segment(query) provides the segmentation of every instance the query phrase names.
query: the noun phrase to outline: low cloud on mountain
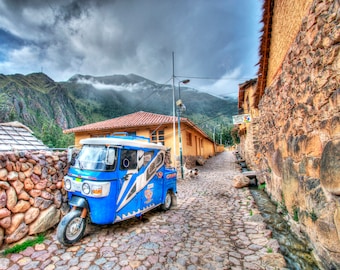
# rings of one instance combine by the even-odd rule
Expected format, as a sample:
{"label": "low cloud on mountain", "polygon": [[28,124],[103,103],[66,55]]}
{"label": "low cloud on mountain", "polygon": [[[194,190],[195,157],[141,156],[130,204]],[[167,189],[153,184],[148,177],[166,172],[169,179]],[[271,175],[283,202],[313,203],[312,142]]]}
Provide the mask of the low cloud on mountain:
{"label": "low cloud on mountain", "polygon": [[56,81],[64,81],[76,73],[98,76],[135,73],[161,84],[169,80],[172,75],[172,52],[175,52],[175,67],[176,82],[189,76],[191,87],[216,94],[237,94],[238,84],[256,76],[257,69],[259,37],[260,33],[261,1],[238,0],[222,1],[188,0],[156,1],[120,0],[115,1],[107,0],[61,0],[57,1],[45,0],[23,1],[2,0],[0,4],[0,35],[2,42],[0,46],[0,71],[5,74],[44,72]]}

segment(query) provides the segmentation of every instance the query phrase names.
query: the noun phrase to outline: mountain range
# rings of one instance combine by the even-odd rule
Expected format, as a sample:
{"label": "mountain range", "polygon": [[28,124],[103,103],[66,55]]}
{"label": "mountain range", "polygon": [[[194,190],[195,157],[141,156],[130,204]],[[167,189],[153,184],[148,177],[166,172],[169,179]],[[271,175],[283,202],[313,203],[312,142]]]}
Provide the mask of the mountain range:
{"label": "mountain range", "polygon": [[[62,129],[66,129],[112,118],[139,111],[144,111],[168,115],[173,115],[173,92],[175,92],[175,98],[178,99],[178,87],[173,88],[171,84],[160,84],[134,74],[105,76],[75,75],[65,82],[56,82],[43,73],[33,73],[26,75],[19,74],[9,75],[0,74],[0,122],[19,121],[33,130],[38,136],[50,126],[56,126]],[[231,116],[237,114],[237,100],[233,98],[221,98],[181,85],[180,94],[186,109],[181,115],[190,119],[209,134],[216,124],[227,126],[232,124]]]}

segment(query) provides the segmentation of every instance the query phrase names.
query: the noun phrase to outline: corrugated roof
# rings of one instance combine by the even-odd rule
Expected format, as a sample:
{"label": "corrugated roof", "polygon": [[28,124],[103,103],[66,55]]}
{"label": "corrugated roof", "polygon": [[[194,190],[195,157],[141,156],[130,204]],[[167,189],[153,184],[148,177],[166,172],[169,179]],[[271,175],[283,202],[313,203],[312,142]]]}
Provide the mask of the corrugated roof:
{"label": "corrugated roof", "polygon": [[[110,130],[114,129],[135,128],[171,124],[173,123],[173,116],[164,115],[147,112],[141,111],[138,112],[119,117],[99,122],[69,129],[62,131],[65,133],[75,133],[97,131]],[[193,122],[186,118],[181,117],[181,123],[185,123],[195,129],[205,137],[210,139],[208,135],[194,124]],[[175,122],[177,123],[178,118],[175,116]]]}
{"label": "corrugated roof", "polygon": [[12,151],[16,150],[20,151],[31,150],[45,150],[49,148],[43,144],[43,143],[32,134],[33,132],[27,127],[19,122],[14,121],[16,122],[0,123],[0,151]]}

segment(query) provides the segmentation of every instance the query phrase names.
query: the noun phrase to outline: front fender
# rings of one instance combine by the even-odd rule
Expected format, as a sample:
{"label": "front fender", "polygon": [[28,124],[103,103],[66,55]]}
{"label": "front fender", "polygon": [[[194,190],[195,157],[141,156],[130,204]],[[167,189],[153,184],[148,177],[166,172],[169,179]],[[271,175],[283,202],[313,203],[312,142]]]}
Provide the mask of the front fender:
{"label": "front fender", "polygon": [[69,204],[70,206],[74,206],[76,207],[89,209],[89,206],[87,200],[81,197],[76,196],[72,196],[71,201],[70,199]]}

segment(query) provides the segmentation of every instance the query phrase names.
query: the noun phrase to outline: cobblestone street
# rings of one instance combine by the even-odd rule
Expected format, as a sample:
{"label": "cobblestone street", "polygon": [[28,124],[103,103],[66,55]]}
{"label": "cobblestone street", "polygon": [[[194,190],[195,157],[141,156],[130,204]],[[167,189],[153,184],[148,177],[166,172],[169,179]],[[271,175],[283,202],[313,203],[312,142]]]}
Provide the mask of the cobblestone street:
{"label": "cobblestone street", "polygon": [[273,260],[279,247],[276,240],[271,238],[271,233],[259,217],[252,196],[247,188],[235,189],[232,185],[233,176],[240,173],[236,167],[234,154],[230,152],[224,152],[206,161],[205,165],[199,168],[199,177],[178,181],[178,205],[167,212],[156,210],[150,212],[145,215],[142,221],[134,219],[108,226],[88,225],[86,234],[81,241],[71,247],[64,247],[56,239],[56,230],[50,232],[44,242],[17,254],[10,254],[0,258],[0,269],[14,270],[19,269],[72,269],[114,269],[118,270],[147,269],[187,269],[191,270],[202,269],[264,269],[265,261]]}

